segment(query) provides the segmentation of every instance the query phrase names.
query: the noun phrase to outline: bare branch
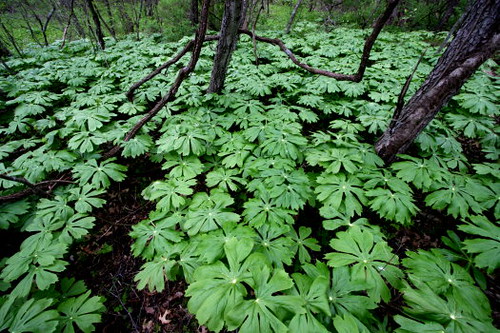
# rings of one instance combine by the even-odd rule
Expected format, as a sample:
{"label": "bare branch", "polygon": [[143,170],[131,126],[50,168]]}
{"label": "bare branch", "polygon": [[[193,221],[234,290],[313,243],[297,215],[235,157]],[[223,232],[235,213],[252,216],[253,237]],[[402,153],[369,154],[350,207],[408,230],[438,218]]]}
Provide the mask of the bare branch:
{"label": "bare branch", "polygon": [[360,64],[357,73],[348,75],[348,74],[337,73],[325,70],[314,68],[306,64],[299,61],[290,49],[288,49],[282,40],[258,36],[252,32],[241,28],[240,33],[248,35],[255,40],[275,45],[279,47],[295,64],[311,73],[325,76],[333,78],[337,80],[346,81],[360,82],[368,65],[369,56],[374,43],[383,27],[389,18],[392,12],[399,2],[401,0],[391,0],[388,4],[383,14],[377,19],[372,32],[368,38],[366,39]]}
{"label": "bare branch", "polygon": [[[208,24],[208,16],[210,0],[204,0],[202,10],[200,23],[195,36],[191,59],[190,60],[187,66],[180,69],[174,82],[165,96],[138,122],[126,135],[123,141],[126,142],[135,136],[139,130],[161,110],[166,104],[174,99],[179,88],[186,77],[193,71],[200,56],[202,45],[205,40],[205,36]],[[118,144],[102,156],[106,159],[115,155],[121,148]]]}
{"label": "bare branch", "polygon": [[[136,90],[142,85],[156,76],[169,67],[177,62],[187,53],[192,50],[192,49],[195,44],[195,38],[187,43],[185,47],[174,57],[158,67],[149,74],[139,81],[133,84],[127,92],[126,95],[129,101],[133,101],[133,96]],[[209,35],[204,37],[204,41],[214,41],[219,39],[219,35]]]}
{"label": "bare branch", "polygon": [[[0,174],[0,178],[11,181],[17,182],[25,185],[29,187],[29,188],[16,193],[3,196],[0,196],[0,202],[15,200],[23,198],[32,194],[37,194],[41,196],[45,197],[50,195],[52,191],[54,186],[58,184],[73,184],[73,181],[64,179],[67,175],[63,175],[60,179],[54,180],[47,180],[34,184],[30,182],[26,179],[22,177],[18,177],[12,176],[2,173]],[[50,189],[47,191],[43,191],[40,187],[47,187]]]}

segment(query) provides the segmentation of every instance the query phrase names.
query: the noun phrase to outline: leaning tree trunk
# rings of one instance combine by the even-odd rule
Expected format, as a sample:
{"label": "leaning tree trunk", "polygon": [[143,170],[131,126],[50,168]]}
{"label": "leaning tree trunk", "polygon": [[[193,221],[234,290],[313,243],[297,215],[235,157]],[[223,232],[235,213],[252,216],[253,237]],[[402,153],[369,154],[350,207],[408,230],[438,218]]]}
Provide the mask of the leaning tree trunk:
{"label": "leaning tree trunk", "polygon": [[298,0],[293,9],[289,20],[285,30],[285,33],[288,34],[290,33],[293,22],[300,6],[303,1],[304,0]]}
{"label": "leaning tree trunk", "polygon": [[87,5],[89,9],[95,24],[96,28],[96,34],[97,40],[101,49],[103,50],[105,49],[104,34],[103,36],[101,25],[98,14],[97,14],[96,10],[93,5],[92,0],[86,0]]}
{"label": "leaning tree trunk", "polygon": [[455,37],[439,60],[437,64],[421,87],[402,109],[400,112],[396,111],[388,128],[375,145],[377,153],[387,162],[392,162],[395,158],[396,154],[403,153],[418,135],[448,101],[452,97],[456,94],[468,78],[499,48],[500,42],[499,26],[500,20],[500,0],[477,0],[464,15],[462,23]]}
{"label": "leaning tree trunk", "polygon": [[221,25],[220,36],[217,46],[209,87],[207,93],[220,93],[223,88],[227,71],[231,58],[233,52],[236,47],[238,39],[238,30],[242,22],[242,0],[227,0],[225,3],[225,9]]}

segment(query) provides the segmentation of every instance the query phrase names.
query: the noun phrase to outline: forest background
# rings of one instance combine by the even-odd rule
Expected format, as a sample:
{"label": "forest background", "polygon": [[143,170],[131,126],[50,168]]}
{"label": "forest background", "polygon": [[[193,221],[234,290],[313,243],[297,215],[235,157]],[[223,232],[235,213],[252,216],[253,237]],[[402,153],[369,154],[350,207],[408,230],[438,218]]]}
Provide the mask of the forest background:
{"label": "forest background", "polygon": [[[0,206],[2,239],[0,329],[14,332],[137,331],[345,332],[497,332],[499,293],[495,280],[500,261],[500,193],[498,159],[498,1],[340,1],[318,0],[278,1],[71,0],[1,1],[0,8],[1,95]],[[425,118],[411,136],[399,140],[400,125],[413,118]],[[424,89],[445,87],[434,96]],[[420,110],[428,99],[430,114]],[[462,64],[474,64],[462,75]],[[389,148],[394,140],[403,142],[396,148]],[[450,87],[446,78],[457,74]]]}

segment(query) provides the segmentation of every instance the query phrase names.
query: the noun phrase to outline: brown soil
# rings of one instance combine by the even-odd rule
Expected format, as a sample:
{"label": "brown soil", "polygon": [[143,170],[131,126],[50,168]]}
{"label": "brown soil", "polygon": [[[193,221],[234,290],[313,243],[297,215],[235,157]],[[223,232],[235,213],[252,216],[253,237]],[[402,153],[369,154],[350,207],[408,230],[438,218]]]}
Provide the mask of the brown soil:
{"label": "brown soil", "polygon": [[186,301],[183,296],[186,286],[183,281],[166,281],[166,291],[161,293],[151,292],[147,290],[137,290],[134,278],[143,263],[142,259],[134,257],[131,253],[132,240],[128,235],[131,230],[131,226],[146,218],[150,210],[154,209],[154,205],[141,199],[140,192],[140,181],[128,178],[125,183],[115,185],[108,191],[106,199],[107,203],[105,207],[94,212],[96,227],[89,237],[75,247],[72,263],[68,269],[68,275],[83,280],[94,294],[100,295],[106,298],[105,304],[107,309],[102,318],[102,323],[98,325],[96,332],[108,332],[112,333],[121,332],[202,332],[204,328],[198,329],[198,324],[192,315],[186,310]]}

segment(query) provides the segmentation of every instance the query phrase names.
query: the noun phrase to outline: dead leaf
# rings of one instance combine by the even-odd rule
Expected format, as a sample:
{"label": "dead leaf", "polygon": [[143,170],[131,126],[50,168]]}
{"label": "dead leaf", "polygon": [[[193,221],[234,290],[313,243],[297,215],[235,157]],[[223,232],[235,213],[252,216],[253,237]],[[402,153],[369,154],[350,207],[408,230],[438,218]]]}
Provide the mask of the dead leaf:
{"label": "dead leaf", "polygon": [[170,323],[172,321],[167,319],[166,318],[166,317],[169,313],[170,315],[170,310],[167,309],[163,314],[164,315],[159,316],[158,319],[159,319],[161,323],[165,325]]}

